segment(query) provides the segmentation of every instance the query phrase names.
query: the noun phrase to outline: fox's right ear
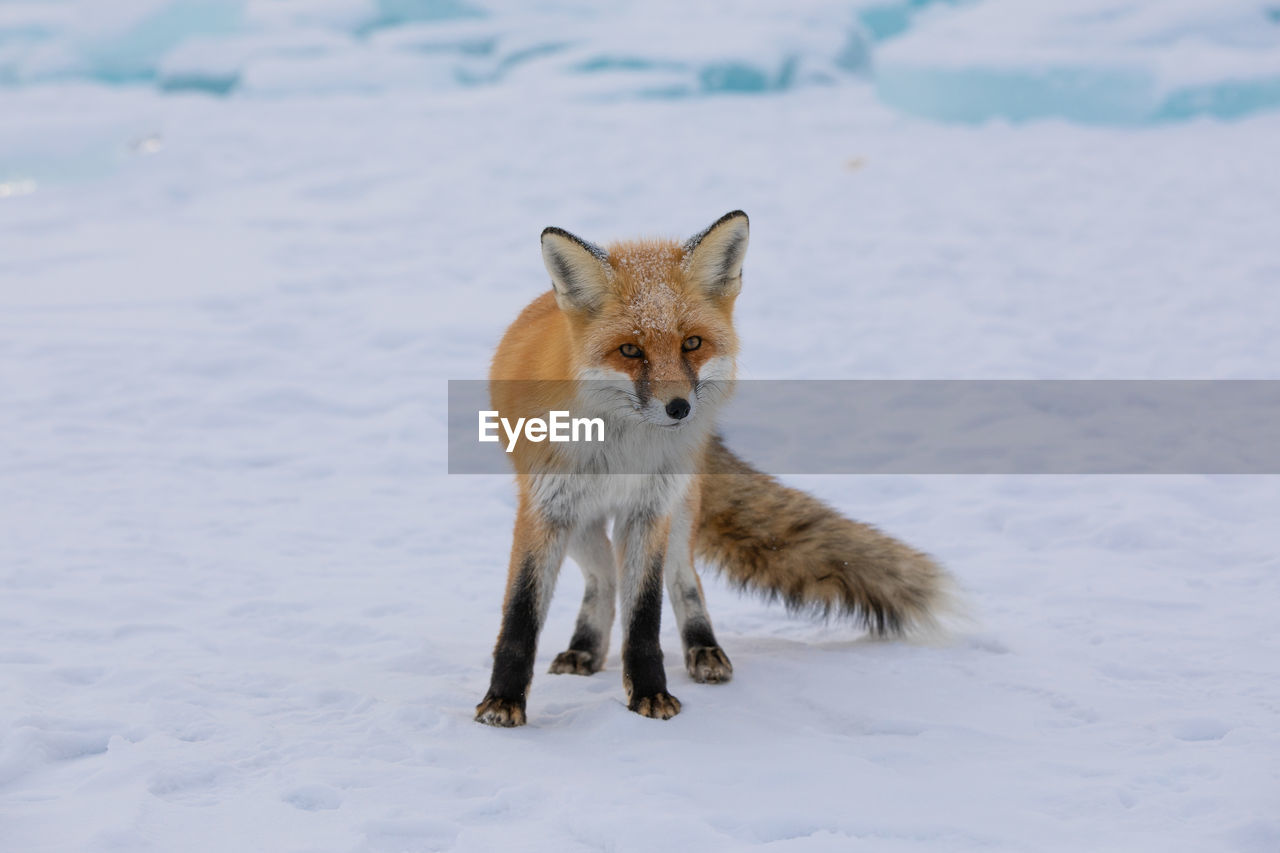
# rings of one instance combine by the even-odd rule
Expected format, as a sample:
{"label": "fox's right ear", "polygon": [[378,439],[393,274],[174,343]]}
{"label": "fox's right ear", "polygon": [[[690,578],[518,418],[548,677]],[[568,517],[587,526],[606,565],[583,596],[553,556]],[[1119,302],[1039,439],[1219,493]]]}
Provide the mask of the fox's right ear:
{"label": "fox's right ear", "polygon": [[559,228],[549,227],[542,232],[541,243],[544,264],[551,277],[556,300],[561,309],[570,312],[593,313],[600,308],[609,289],[613,273],[608,261],[608,254],[601,248]]}

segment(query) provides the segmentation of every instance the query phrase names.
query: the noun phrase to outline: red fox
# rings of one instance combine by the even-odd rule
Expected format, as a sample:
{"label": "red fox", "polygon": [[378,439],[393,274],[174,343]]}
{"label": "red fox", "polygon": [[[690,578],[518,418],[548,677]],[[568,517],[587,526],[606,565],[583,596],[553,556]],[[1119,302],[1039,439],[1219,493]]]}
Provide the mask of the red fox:
{"label": "red fox", "polygon": [[537,641],[563,558],[570,555],[585,575],[585,593],[569,647],[555,657],[549,672],[590,675],[604,667],[617,599],[623,623],[622,674],[629,709],[649,718],[670,719],[682,706],[668,691],[659,634],[664,579],[677,620],[687,672],[699,684],[730,681],[734,668],[715,637],[694,563],[695,556],[718,567],[735,583],[783,600],[790,608],[846,615],[880,635],[894,635],[932,623],[947,594],[948,576],[932,558],[868,526],[845,518],[823,503],[756,470],[730,452],[715,431],[715,414],[734,377],[738,347],[732,317],[748,241],[748,216],[733,210],[684,243],[669,240],[621,242],[604,249],[555,227],[541,234],[542,255],[553,288],[528,306],[506,332],[495,354],[490,375],[491,404],[504,415],[535,417],[555,408],[602,415],[609,441],[590,449],[524,441],[511,447],[519,493],[511,558],[490,686],[476,710],[476,721],[496,726],[524,725]]}

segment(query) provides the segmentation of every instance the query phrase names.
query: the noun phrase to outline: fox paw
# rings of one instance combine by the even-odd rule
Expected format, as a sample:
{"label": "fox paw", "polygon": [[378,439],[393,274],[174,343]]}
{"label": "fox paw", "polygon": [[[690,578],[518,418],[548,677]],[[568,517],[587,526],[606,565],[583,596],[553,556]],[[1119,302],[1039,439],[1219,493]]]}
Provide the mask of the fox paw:
{"label": "fox paw", "polygon": [[596,665],[596,655],[589,651],[573,650],[571,649],[558,654],[552,663],[549,670],[550,674],[570,674],[588,676],[600,670],[602,667]]}
{"label": "fox paw", "polygon": [[660,692],[652,695],[632,699],[629,705],[629,709],[645,717],[665,720],[673,717],[681,711],[681,702],[673,696],[665,692]]}
{"label": "fox paw", "polygon": [[733,667],[724,651],[718,646],[690,647],[685,653],[686,667],[691,677],[698,683],[724,683],[732,679]]}
{"label": "fox paw", "polygon": [[497,727],[514,727],[524,725],[526,721],[525,707],[523,701],[486,696],[484,700],[477,706],[475,720],[484,724]]}

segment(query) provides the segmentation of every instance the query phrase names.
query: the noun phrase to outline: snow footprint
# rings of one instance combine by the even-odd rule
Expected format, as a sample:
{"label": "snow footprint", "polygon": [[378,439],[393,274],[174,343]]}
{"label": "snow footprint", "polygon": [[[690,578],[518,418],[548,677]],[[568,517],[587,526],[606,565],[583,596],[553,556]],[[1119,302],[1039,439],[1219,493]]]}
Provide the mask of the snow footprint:
{"label": "snow footprint", "polygon": [[343,799],[341,792],[328,786],[316,784],[299,786],[288,791],[282,795],[282,800],[300,810],[309,811],[332,810],[340,807]]}
{"label": "snow footprint", "polygon": [[1232,730],[1231,726],[1219,719],[1208,717],[1198,717],[1185,719],[1174,722],[1171,729],[1173,736],[1179,740],[1191,742],[1221,740]]}
{"label": "snow footprint", "polygon": [[41,716],[33,716],[18,720],[8,732],[0,735],[0,784],[5,784],[53,763],[106,753],[110,738],[122,728],[117,724],[66,720]]}
{"label": "snow footprint", "polygon": [[148,784],[148,790],[152,795],[164,800],[186,802],[196,804],[207,804],[217,801],[214,792],[234,775],[232,769],[224,765],[210,764],[192,764],[184,766],[168,768],[152,774]]}

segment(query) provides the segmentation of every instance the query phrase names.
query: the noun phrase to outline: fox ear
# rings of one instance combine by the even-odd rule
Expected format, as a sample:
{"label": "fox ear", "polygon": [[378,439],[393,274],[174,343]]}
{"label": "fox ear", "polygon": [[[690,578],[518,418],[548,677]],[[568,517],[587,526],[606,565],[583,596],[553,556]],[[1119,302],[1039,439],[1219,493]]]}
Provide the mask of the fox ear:
{"label": "fox ear", "polygon": [[706,229],[684,243],[685,254],[684,263],[686,275],[709,296],[715,298],[733,298],[741,290],[741,273],[749,236],[749,219],[743,211],[735,210],[723,216]]}
{"label": "fox ear", "polygon": [[556,300],[562,311],[592,313],[600,308],[614,274],[608,262],[608,254],[601,248],[559,228],[549,227],[542,232],[541,242],[544,264],[551,277]]}

